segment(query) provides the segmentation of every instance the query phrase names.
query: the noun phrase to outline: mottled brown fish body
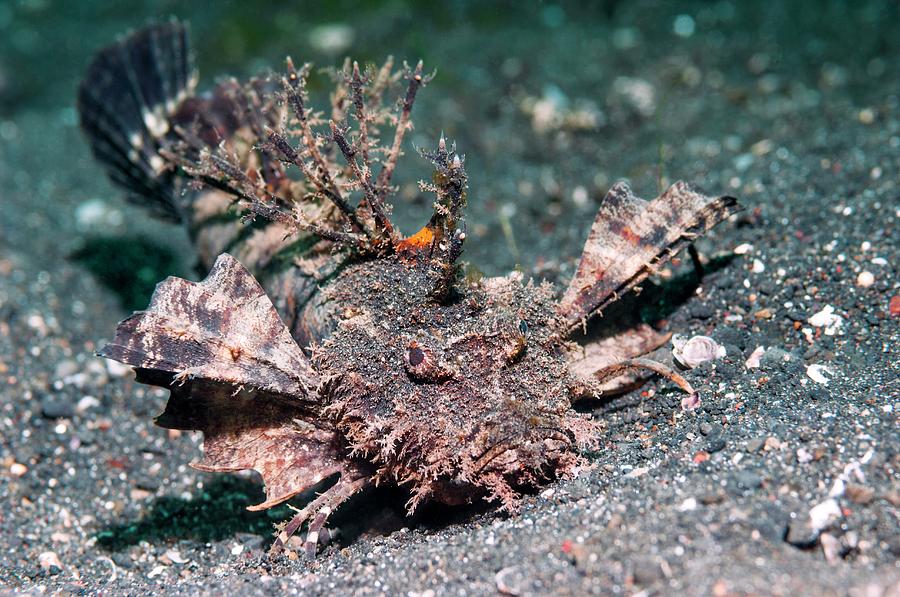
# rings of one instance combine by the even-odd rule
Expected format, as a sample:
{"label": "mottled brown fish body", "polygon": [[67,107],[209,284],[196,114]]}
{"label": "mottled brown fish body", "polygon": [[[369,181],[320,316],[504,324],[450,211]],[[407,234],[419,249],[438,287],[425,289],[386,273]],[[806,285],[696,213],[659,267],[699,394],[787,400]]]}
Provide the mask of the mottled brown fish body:
{"label": "mottled brown fish body", "polygon": [[[631,387],[644,379],[636,370],[660,372],[688,392],[694,391],[682,376],[643,356],[666,342],[669,335],[642,323],[578,344],[572,334],[658,269],[683,247],[739,208],[732,197],[709,197],[680,182],[649,203],[635,196],[624,182],[614,185],[598,211],[575,275],[564,292],[516,274],[470,282],[460,276],[458,262],[466,236],[464,217],[468,183],[464,157],[441,137],[435,151],[421,151],[434,170],[421,190],[435,195],[433,216],[419,232],[404,239],[390,218],[391,179],[402,149],[417,91],[429,81],[420,64],[395,72],[390,59],[383,68],[364,70],[349,61],[336,73],[330,120],[308,107],[305,85],[309,68],[288,63],[284,77],[223,82],[207,94],[197,96],[184,25],[174,22],[148,26],[99,53],[78,96],[82,123],[95,154],[130,196],[188,227],[207,277],[199,283],[172,277],[160,283],[148,308],[124,320],[101,355],[135,366],[138,381],[168,388],[172,393],[158,425],[204,432],[204,457],[193,465],[207,471],[257,470],[265,485],[265,500],[250,509],[270,508],[326,481],[333,482],[286,524],[272,547],[277,552],[304,522],[309,525],[305,549],[312,556],[329,513],[361,489],[386,481],[409,488],[408,511],[429,500],[452,505],[483,498],[515,513],[524,493],[589,465],[579,451],[598,444],[602,424],[571,409],[573,401]],[[384,102],[385,92],[402,86],[395,104]],[[379,135],[392,128],[394,138],[382,142]]]}

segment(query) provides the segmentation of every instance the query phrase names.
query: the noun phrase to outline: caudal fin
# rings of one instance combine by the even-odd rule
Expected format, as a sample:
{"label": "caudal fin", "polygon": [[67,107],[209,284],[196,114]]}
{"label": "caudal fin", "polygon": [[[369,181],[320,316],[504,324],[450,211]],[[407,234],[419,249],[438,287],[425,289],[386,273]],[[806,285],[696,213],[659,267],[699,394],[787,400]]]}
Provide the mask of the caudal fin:
{"label": "caudal fin", "polygon": [[95,157],[105,165],[112,180],[127,191],[131,199],[150,208],[160,216],[177,220],[181,219],[182,205],[174,173],[159,153],[170,134],[170,120],[183,100],[193,95],[196,83],[186,24],[174,20],[149,25],[104,48],[95,56],[79,89],[78,106],[81,123]]}

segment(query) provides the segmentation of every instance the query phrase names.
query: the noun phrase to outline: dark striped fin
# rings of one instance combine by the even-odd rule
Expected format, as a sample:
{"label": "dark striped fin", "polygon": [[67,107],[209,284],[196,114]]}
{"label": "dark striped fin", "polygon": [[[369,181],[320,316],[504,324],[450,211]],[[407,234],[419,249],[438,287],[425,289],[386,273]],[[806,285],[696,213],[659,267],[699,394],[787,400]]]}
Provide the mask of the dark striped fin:
{"label": "dark striped fin", "polygon": [[159,153],[171,137],[171,119],[182,102],[193,95],[196,83],[186,24],[174,20],[149,25],[102,49],[95,57],[79,89],[78,108],[82,126],[95,156],[106,166],[113,181],[127,190],[132,199],[153,209],[158,215],[177,220],[181,219],[182,208],[172,169]]}

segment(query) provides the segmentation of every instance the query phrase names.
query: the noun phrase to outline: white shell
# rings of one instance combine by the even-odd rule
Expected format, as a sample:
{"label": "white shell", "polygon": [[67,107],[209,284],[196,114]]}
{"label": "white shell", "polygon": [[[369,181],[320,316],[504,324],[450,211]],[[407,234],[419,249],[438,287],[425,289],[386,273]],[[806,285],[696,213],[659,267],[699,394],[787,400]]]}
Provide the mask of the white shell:
{"label": "white shell", "polygon": [[673,355],[680,365],[690,368],[695,368],[704,362],[714,360],[725,356],[726,352],[725,348],[710,337],[699,335],[686,340],[682,336],[676,335],[672,337],[673,349]]}
{"label": "white shell", "polygon": [[830,377],[826,377],[826,373],[831,377],[835,372],[826,366],[817,364],[812,364],[807,367],[807,376],[817,383],[827,385]]}
{"label": "white shell", "polygon": [[834,308],[830,305],[826,305],[823,309],[809,318],[808,322],[815,327],[825,327],[824,334],[830,336],[835,334],[843,325],[843,318],[839,315],[834,314]]}

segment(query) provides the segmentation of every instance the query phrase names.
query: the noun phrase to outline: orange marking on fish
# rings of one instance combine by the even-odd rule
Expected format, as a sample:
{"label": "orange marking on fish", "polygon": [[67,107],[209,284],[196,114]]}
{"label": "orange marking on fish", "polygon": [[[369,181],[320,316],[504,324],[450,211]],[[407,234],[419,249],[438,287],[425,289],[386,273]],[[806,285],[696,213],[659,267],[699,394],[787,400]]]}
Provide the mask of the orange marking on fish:
{"label": "orange marking on fish", "polygon": [[434,240],[434,233],[430,226],[426,225],[413,235],[399,242],[396,247],[399,252],[414,252],[421,251],[431,246]]}

